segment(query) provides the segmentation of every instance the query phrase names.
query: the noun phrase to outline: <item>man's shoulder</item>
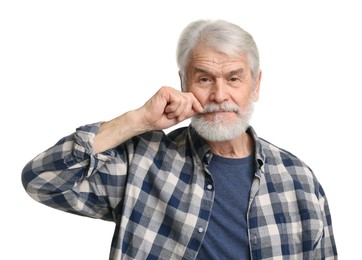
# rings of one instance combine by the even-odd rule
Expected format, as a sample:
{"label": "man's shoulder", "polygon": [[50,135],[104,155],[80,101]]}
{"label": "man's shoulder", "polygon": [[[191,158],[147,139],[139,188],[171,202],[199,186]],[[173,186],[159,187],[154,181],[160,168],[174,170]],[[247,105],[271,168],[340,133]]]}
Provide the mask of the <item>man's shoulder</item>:
{"label": "man's shoulder", "polygon": [[268,182],[278,183],[280,190],[287,190],[291,187],[294,187],[296,189],[303,190],[308,193],[315,194],[315,192],[319,190],[320,185],[313,171],[305,162],[295,155],[288,151],[275,145],[264,139],[259,139],[262,151],[263,151],[264,157],[263,174]]}
{"label": "man's shoulder", "polygon": [[287,150],[276,145],[262,138],[259,138],[261,149],[265,157],[265,160],[267,164],[278,165],[282,165],[285,167],[300,167],[304,168],[309,171],[311,171],[309,167],[305,162],[288,150]]}
{"label": "man's shoulder", "polygon": [[140,135],[138,135],[134,137],[129,140],[134,145],[144,145],[148,146],[150,145],[156,147],[164,147],[162,146],[169,147],[173,147],[174,145],[178,146],[184,143],[185,143],[186,138],[187,134],[187,127],[181,127],[183,128],[178,128],[171,131],[167,133],[166,131],[160,130],[155,130],[146,132]]}
{"label": "man's shoulder", "polygon": [[185,138],[186,135],[188,131],[188,127],[186,126],[184,127],[180,127],[172,130],[167,133],[167,137],[172,140],[175,140],[181,138]]}

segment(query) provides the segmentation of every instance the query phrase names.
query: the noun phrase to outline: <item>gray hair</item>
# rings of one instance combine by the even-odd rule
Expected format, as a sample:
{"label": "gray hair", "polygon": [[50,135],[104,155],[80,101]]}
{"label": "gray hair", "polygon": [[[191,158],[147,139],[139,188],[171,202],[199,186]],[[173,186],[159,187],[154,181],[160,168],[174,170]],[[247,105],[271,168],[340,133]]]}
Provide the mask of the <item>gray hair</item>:
{"label": "gray hair", "polygon": [[177,62],[181,79],[181,84],[183,89],[185,88],[186,78],[186,71],[192,51],[201,43],[205,44],[213,48],[230,56],[237,55],[241,53],[246,53],[248,58],[249,64],[254,81],[257,80],[259,68],[259,55],[257,47],[252,36],[247,32],[238,26],[229,22],[222,20],[199,20],[191,23],[184,29],[180,36],[177,48]]}

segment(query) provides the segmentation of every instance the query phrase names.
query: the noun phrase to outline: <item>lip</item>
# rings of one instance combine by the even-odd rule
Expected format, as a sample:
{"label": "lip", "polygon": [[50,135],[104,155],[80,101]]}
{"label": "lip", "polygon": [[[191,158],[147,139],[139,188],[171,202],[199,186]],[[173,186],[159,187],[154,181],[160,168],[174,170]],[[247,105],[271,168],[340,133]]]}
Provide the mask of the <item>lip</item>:
{"label": "lip", "polygon": [[217,111],[213,113],[219,114],[230,113],[233,113],[230,111]]}
{"label": "lip", "polygon": [[207,115],[213,116],[218,115],[222,116],[225,115],[225,116],[232,113],[233,114],[235,114],[235,112],[231,111],[215,111],[211,112],[207,112],[202,114]]}
{"label": "lip", "polygon": [[234,113],[234,111],[218,110],[220,111],[206,112],[212,114],[217,114],[230,113]]}

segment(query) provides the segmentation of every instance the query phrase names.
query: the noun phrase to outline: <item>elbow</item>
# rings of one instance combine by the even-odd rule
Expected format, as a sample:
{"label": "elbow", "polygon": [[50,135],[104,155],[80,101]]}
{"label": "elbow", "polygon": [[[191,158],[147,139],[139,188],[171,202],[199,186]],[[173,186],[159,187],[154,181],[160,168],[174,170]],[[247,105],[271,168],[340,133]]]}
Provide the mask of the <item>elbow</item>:
{"label": "elbow", "polygon": [[36,177],[36,175],[32,169],[31,164],[31,162],[29,162],[23,169],[21,175],[21,181],[23,186],[26,191],[28,191],[28,188],[32,180],[34,180]]}
{"label": "elbow", "polygon": [[45,181],[41,175],[41,173],[37,171],[33,167],[33,161],[31,161],[24,167],[21,173],[21,181],[26,193],[32,198],[37,201],[41,200],[39,196],[40,194],[48,192],[43,188],[46,187],[45,182]]}

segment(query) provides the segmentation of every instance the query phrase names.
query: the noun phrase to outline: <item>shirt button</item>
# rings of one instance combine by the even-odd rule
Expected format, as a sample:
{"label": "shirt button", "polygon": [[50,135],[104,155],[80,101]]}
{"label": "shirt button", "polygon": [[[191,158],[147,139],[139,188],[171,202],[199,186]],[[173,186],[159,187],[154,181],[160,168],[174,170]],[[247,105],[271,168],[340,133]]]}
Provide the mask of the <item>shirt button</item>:
{"label": "shirt button", "polygon": [[208,190],[212,190],[213,189],[213,185],[212,184],[208,184],[207,187]]}
{"label": "shirt button", "polygon": [[200,228],[199,226],[198,231],[200,233],[204,232],[204,230],[201,226]]}

